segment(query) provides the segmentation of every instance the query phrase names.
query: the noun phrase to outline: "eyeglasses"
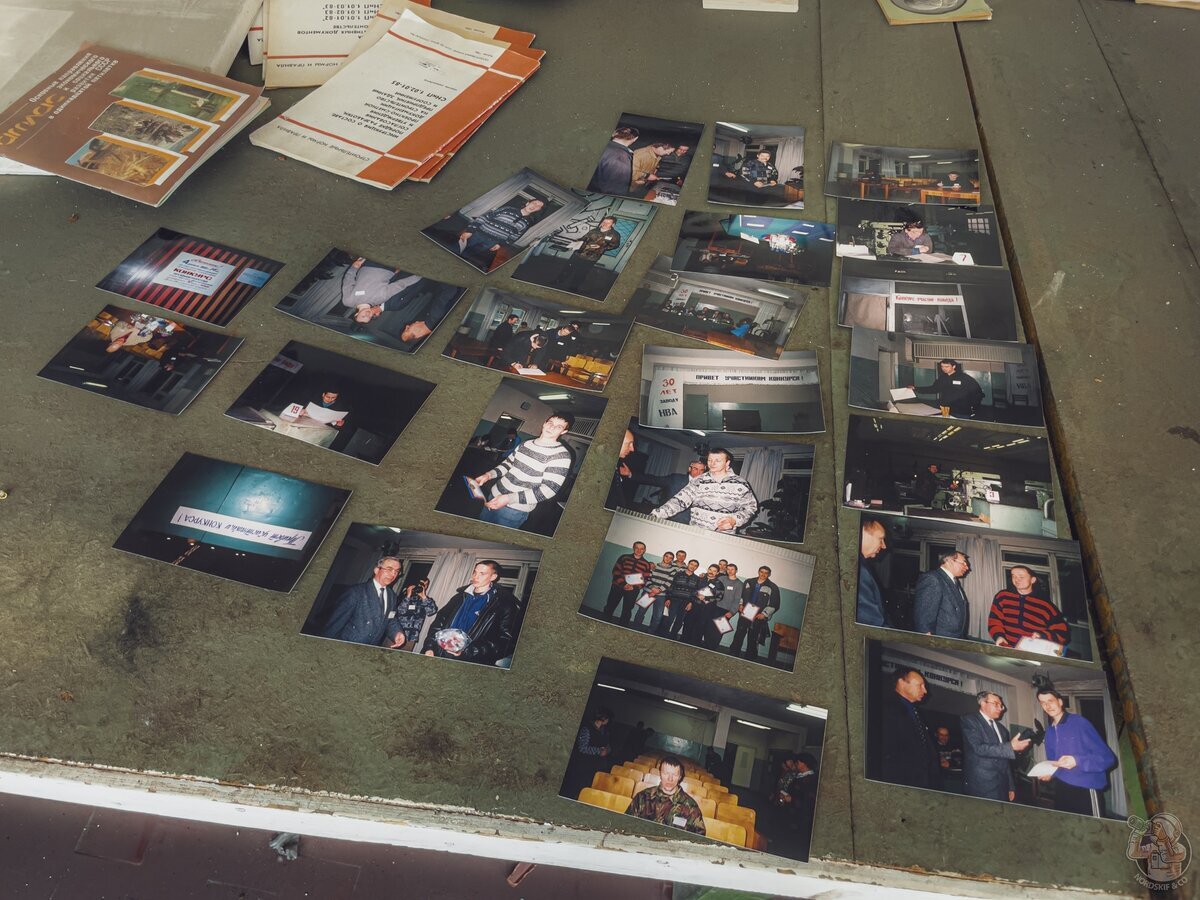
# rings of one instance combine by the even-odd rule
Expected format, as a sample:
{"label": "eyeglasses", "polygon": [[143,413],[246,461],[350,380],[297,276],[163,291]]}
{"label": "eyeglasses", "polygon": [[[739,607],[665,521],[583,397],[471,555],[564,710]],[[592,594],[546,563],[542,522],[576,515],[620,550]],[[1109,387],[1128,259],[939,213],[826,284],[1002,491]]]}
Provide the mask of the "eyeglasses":
{"label": "eyeglasses", "polygon": [[395,566],[380,566],[378,567],[381,571],[394,572],[399,572],[401,567]]}

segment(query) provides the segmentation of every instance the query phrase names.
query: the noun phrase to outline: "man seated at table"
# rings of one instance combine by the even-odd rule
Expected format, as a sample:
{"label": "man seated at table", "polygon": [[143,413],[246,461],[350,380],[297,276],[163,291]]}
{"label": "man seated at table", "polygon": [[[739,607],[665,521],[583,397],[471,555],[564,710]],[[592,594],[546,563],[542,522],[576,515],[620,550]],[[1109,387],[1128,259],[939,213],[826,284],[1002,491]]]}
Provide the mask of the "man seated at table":
{"label": "man seated at table", "polygon": [[666,825],[684,829],[689,832],[704,835],[706,831],[703,814],[698,803],[680,787],[685,774],[684,765],[677,757],[669,755],[662,758],[659,768],[660,783],[644,789],[634,795],[633,800],[627,810],[629,815]]}
{"label": "man seated at table", "polygon": [[938,181],[936,185],[940,190],[962,190],[966,189],[966,185],[961,181],[957,172],[948,172],[945,176]]}
{"label": "man seated at table", "polygon": [[516,334],[493,360],[492,367],[515,373],[517,367],[524,368],[537,368],[542,353],[547,344],[547,337],[540,331],[526,331]]}
{"label": "man seated at table", "polygon": [[900,256],[915,256],[934,252],[932,240],[926,232],[924,223],[918,219],[905,223],[901,230],[893,234],[889,240],[887,248],[887,255]]}
{"label": "man seated at table", "polygon": [[753,195],[755,191],[775,186],[778,182],[778,169],[770,163],[771,156],[769,151],[763,150],[757,153],[755,158],[746,160],[737,172],[725,172],[725,178],[739,178],[744,184],[740,186],[746,194]]}

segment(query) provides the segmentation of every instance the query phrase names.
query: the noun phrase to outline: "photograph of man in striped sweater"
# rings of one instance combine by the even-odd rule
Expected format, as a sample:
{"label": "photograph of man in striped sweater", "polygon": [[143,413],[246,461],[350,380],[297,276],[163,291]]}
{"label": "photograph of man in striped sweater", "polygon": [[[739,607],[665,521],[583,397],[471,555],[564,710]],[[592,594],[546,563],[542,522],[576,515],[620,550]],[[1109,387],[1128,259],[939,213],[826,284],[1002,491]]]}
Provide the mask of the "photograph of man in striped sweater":
{"label": "photograph of man in striped sweater", "polygon": [[562,489],[570,472],[573,457],[571,451],[561,440],[574,423],[574,415],[568,412],[555,411],[543,422],[538,438],[520,443],[514,451],[495,467],[470,480],[479,487],[495,480],[494,487],[484,493],[487,499],[479,516],[479,520],[513,528],[521,528],[538,504],[552,500]]}

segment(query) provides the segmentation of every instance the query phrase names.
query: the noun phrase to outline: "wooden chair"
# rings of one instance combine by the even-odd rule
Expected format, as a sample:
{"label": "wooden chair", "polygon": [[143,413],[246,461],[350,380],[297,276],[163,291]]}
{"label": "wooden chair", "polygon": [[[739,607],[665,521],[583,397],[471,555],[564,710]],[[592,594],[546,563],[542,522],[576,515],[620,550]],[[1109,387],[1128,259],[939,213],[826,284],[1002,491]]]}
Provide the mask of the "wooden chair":
{"label": "wooden chair", "polygon": [[608,774],[601,772],[595,772],[591,788],[628,797],[633,797],[634,787],[637,782],[630,778]]}
{"label": "wooden chair", "polygon": [[774,663],[779,652],[791,653],[794,658],[798,645],[800,634],[800,629],[780,623],[774,625],[770,641],[770,647],[768,653],[769,662]]}
{"label": "wooden chair", "polygon": [[624,765],[613,765],[610,770],[610,775],[625,777],[630,779],[636,783],[640,781],[645,773],[641,770]]}
{"label": "wooden chair", "polygon": [[705,798],[703,799],[698,799],[697,802],[703,814],[706,819],[711,819],[715,818],[716,802],[715,800]]}
{"label": "wooden chair", "polygon": [[641,783],[648,786],[653,785],[657,785],[661,783],[661,775],[652,772],[644,774],[641,780]]}
{"label": "wooden chair", "polygon": [[711,797],[721,803],[727,803],[734,807],[739,805],[737,795],[727,791],[725,792],[719,792],[711,793]]}
{"label": "wooden chair", "polygon": [[630,797],[613,794],[608,792],[591,788],[583,788],[577,798],[581,802],[597,807],[612,810],[624,814],[632,801]]}
{"label": "wooden chair", "polygon": [[689,777],[684,777],[681,782],[681,785],[690,795],[694,789],[703,789],[704,785],[700,782]]}
{"label": "wooden chair", "polygon": [[753,833],[756,826],[756,812],[750,808],[745,808],[725,802],[718,802],[716,816],[718,820],[742,825],[748,835]]}
{"label": "wooden chair", "polygon": [[651,771],[651,767],[647,764],[635,762],[628,762],[623,765],[627,768],[633,769],[644,773],[648,773]]}
{"label": "wooden chair", "polygon": [[719,793],[728,793],[729,789],[721,784],[713,782],[705,785],[706,789],[711,793],[715,791]]}
{"label": "wooden chair", "polygon": [[725,842],[741,847],[746,847],[746,833],[743,826],[705,817],[704,821],[706,837]]}

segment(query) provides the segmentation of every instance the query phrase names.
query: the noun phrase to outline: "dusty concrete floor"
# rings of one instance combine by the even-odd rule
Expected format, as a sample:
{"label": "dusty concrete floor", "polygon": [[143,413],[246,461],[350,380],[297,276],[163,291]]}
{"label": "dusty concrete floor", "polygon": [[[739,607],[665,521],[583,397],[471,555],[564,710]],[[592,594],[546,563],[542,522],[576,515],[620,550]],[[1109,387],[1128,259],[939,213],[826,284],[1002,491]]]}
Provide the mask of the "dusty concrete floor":
{"label": "dusty concrete floor", "polygon": [[[1197,678],[1186,639],[1195,562],[1185,510],[1197,496],[1200,407],[1196,396],[1200,225],[1193,171],[1197,88],[1182,62],[1196,54],[1200,15],[1109,0],[996,0],[992,24],[888,29],[868,0],[802,0],[799,15],[701,13],[697,0],[665,0],[641,17],[598,3],[446,2],[444,8],[535,30],[549,55],[543,70],[497,114],[435,183],[387,193],[353,184],[235,140],[159,211],[56,180],[7,178],[0,186],[5,217],[0,289],[8,317],[1,341],[10,402],[0,425],[0,482],[12,495],[0,507],[0,745],[7,752],[496,810],[548,821],[611,827],[610,817],[554,797],[578,714],[598,658],[652,651],[576,614],[580,572],[589,571],[609,518],[598,511],[624,418],[635,405],[641,343],[686,343],[637,327],[609,388],[610,407],[556,539],[522,538],[547,550],[512,672],[447,671],[414,659],[303,639],[297,632],[346,527],[355,520],[485,537],[486,528],[433,512],[433,505],[498,376],[441,358],[442,331],[412,359],[399,359],[278,314],[271,306],[333,245],[474,288],[485,282],[416,231],[526,165],[565,185],[584,185],[605,131],[623,110],[701,121],[802,122],[808,129],[807,182],[820,185],[831,139],[931,146],[983,145],[1023,295],[1025,327],[1041,346],[1054,418],[1052,432],[1077,535],[1093,553],[1094,588],[1114,631],[1109,648],[1137,735],[1152,802],[1200,824],[1193,768]],[[788,348],[816,348],[825,378],[828,432],[819,437],[806,551],[819,557],[795,676],[693,654],[663,661],[675,670],[831,708],[813,854],[819,857],[1135,892],[1124,826],[1020,809],[967,809],[962,801],[865,782],[862,776],[861,638],[850,620],[854,569],[853,517],[834,508],[845,415],[847,333],[831,326],[834,289],[813,291]],[[91,285],[159,225],[285,260],[287,267],[227,329],[247,339],[244,348],[181,418],[171,419],[36,379],[36,371],[106,299]],[[125,556],[108,548],[134,512],[185,449],[355,489],[352,502],[293,594],[280,596]],[[436,393],[377,470],[248,428],[220,414],[285,341],[293,338],[438,382]],[[604,308],[617,309],[656,254],[670,250],[684,207],[703,208],[704,182],[692,179],[678,208],[664,209]],[[806,217],[832,220],[834,207],[810,189]],[[909,71],[929,96],[914,102],[895,90]],[[302,92],[275,92],[271,112],[284,111]],[[487,280],[508,285],[511,266]]]}

